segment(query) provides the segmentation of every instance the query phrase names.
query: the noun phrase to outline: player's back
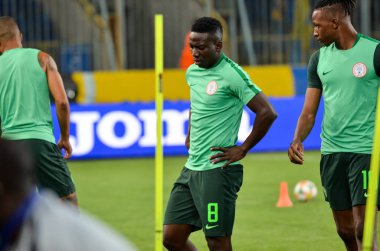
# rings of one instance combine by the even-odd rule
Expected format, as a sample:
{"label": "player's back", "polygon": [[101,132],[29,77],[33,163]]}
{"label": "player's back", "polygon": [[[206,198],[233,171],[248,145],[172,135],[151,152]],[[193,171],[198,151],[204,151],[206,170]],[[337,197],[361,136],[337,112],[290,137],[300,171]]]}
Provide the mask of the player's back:
{"label": "player's back", "polygon": [[0,115],[2,122],[2,137],[16,140],[21,139],[28,139],[32,138],[45,140],[54,143],[55,141],[52,131],[52,125],[50,105],[49,91],[46,74],[42,69],[38,61],[38,56],[39,50],[34,49],[16,48],[4,52],[0,57]]}

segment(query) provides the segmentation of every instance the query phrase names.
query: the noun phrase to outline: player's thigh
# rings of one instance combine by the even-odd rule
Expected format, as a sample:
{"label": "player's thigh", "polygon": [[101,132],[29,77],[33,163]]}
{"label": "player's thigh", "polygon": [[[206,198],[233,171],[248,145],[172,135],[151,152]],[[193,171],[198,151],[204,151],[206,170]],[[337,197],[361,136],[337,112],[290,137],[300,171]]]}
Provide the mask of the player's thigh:
{"label": "player's thigh", "polygon": [[201,221],[196,207],[193,198],[192,194],[188,185],[189,180],[191,171],[184,167],[179,177],[175,182],[168,201],[165,213],[164,221],[164,225],[170,225],[183,224],[192,225],[193,231],[201,229]]}
{"label": "player's thigh", "polygon": [[232,231],[235,217],[235,208],[238,190],[239,191],[243,181],[243,167],[240,165],[233,165],[223,169],[219,168],[201,172],[197,172],[190,184],[191,189],[195,197],[195,202],[202,221],[203,231],[207,237],[220,237],[232,235]]}
{"label": "player's thigh", "polygon": [[334,219],[338,232],[341,232],[350,233],[354,235],[355,231],[354,224],[354,219],[352,210],[334,210],[332,209]]}
{"label": "player's thigh", "polygon": [[320,166],[321,182],[323,187],[323,191],[325,196],[325,200],[329,203],[332,209],[340,211],[343,210],[350,210],[352,206],[351,200],[350,189],[346,171],[347,168],[346,157],[344,153],[336,153],[330,154],[322,155]]}
{"label": "player's thigh", "polygon": [[28,140],[23,140],[23,143],[29,148],[33,155],[35,162],[36,168],[37,184],[39,189],[43,189],[47,188],[53,191],[60,197],[65,197],[71,194],[75,193],[75,187],[71,177],[71,175],[65,160],[62,155],[60,150],[56,144],[42,140],[34,139]]}

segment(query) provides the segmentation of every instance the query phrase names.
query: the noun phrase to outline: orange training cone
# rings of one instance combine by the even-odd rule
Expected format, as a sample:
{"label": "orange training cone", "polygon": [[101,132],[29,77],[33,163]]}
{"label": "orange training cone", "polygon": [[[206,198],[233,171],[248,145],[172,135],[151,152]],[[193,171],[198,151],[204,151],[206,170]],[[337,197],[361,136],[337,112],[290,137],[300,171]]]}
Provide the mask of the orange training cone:
{"label": "orange training cone", "polygon": [[292,207],[293,205],[293,204],[289,196],[288,190],[288,186],[287,182],[281,182],[280,185],[280,193],[278,201],[276,205],[276,207]]}

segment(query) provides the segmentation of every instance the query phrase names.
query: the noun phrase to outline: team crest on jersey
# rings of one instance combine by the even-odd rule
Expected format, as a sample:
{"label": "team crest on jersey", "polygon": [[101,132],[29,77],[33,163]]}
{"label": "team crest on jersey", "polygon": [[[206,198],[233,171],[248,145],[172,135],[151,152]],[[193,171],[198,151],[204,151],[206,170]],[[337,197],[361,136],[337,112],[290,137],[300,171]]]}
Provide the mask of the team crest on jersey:
{"label": "team crest on jersey", "polygon": [[212,95],[216,93],[218,88],[218,83],[217,85],[216,81],[212,81],[208,83],[206,88],[206,92],[208,95]]}
{"label": "team crest on jersey", "polygon": [[365,76],[367,72],[367,68],[365,64],[363,63],[357,63],[353,66],[352,71],[353,75],[358,78],[361,78]]}

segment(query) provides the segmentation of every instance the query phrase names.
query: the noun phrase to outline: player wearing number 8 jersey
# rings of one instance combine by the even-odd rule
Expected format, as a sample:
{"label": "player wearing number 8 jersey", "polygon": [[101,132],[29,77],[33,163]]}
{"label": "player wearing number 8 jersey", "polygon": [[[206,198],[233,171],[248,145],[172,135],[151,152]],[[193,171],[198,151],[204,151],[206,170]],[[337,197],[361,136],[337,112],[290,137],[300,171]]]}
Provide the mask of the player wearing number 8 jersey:
{"label": "player wearing number 8 jersey", "polygon": [[[350,17],[355,5],[355,0],[319,0],[315,8],[312,17],[314,28],[314,36],[325,45],[311,56],[308,68],[308,80],[309,84],[306,94],[304,106],[298,122],[293,141],[288,151],[288,156],[293,163],[303,164],[303,143],[312,128],[322,93],[324,98],[324,113],[321,136],[322,142],[321,150],[322,156],[320,164],[321,178],[326,200],[330,203],[339,236],[344,242],[347,250],[361,250],[368,178],[373,141],[377,98],[380,79],[380,48],[379,41],[357,33],[351,23]],[[376,237],[373,246],[377,250]]]}
{"label": "player wearing number 8 jersey", "polygon": [[[196,20],[192,27],[190,35],[190,45],[193,58],[195,63],[188,68],[186,77],[190,90],[191,109],[188,136],[186,140],[186,145],[189,150],[189,157],[181,174],[175,183],[167,206],[164,225],[164,246],[170,250],[197,250],[188,239],[192,231],[203,229],[210,250],[232,250],[231,239],[235,213],[235,204],[238,192],[242,183],[243,170],[239,162],[253,146],[257,144],[267,132],[276,117],[276,113],[261,91],[241,68],[222,53],[222,28],[220,22],[213,18],[205,17]],[[244,105],[246,105],[257,114],[252,131],[241,146],[236,146],[238,132]]]}

